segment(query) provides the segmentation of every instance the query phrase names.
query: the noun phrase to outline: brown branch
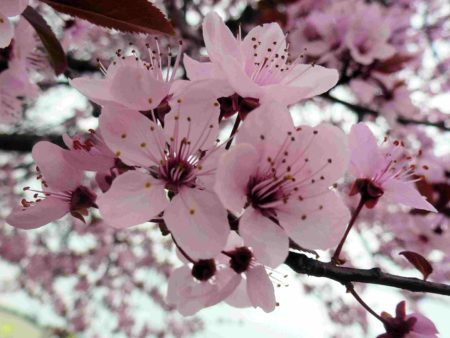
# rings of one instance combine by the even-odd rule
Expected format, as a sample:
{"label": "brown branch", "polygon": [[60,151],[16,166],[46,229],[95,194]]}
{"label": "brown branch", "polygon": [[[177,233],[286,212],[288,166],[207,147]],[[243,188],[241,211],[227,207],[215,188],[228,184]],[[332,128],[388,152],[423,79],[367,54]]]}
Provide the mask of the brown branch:
{"label": "brown branch", "polygon": [[[331,95],[327,92],[319,96],[329,101],[334,103],[338,103],[348,108],[354,112],[358,115],[358,120],[362,120],[365,115],[370,115],[375,117],[381,115],[378,111],[356,104],[355,104],[342,100]],[[433,122],[425,120],[415,120],[400,116],[396,119],[398,123],[404,125],[409,125],[411,124],[416,125],[431,126],[447,132],[450,131],[450,126],[446,125],[445,121]]]}
{"label": "brown branch", "polygon": [[380,268],[366,269],[361,269],[338,266],[330,263],[323,262],[310,258],[303,254],[290,252],[285,262],[285,264],[298,273],[318,277],[328,278],[336,281],[344,285],[348,285],[348,283],[357,282],[369,284],[375,284],[393,287],[416,292],[423,292],[450,296],[450,285],[443,284],[426,281],[417,278],[403,277],[383,272]]}

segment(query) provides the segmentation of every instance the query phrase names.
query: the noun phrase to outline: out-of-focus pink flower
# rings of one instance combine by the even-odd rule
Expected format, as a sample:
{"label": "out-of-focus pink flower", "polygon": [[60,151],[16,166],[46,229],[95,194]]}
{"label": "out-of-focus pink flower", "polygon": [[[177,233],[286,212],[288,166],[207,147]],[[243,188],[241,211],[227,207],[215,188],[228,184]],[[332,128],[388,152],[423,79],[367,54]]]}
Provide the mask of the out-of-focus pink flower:
{"label": "out-of-focus pink flower", "polygon": [[207,96],[209,84],[204,85],[199,82],[186,89],[180,96],[175,97],[169,102],[174,109],[166,116],[164,128],[136,111],[107,106],[100,118],[100,129],[106,143],[126,165],[141,167],[136,170],[126,172],[115,179],[107,193],[99,197],[98,204],[105,221],[115,227],[122,228],[139,224],[150,220],[164,211],[164,219],[169,229],[181,247],[195,259],[206,259],[212,257],[222,250],[226,243],[229,231],[226,211],[212,189],[212,183],[221,149],[215,145],[218,134],[218,114],[219,106],[216,100]]}
{"label": "out-of-focus pink flower", "polygon": [[82,219],[86,214],[89,207],[95,206],[96,195],[88,188],[81,185],[81,181],[83,177],[83,172],[75,168],[66,161],[64,157],[64,150],[49,142],[43,141],[38,143],[33,147],[32,154],[33,158],[36,162],[39,173],[38,178],[42,180],[42,190],[33,190],[27,187],[23,190],[34,192],[34,201],[21,200],[21,205],[15,208],[6,220],[10,225],[24,229],[31,229],[39,227],[56,220],[70,212],[72,216]]}
{"label": "out-of-focus pink flower", "polygon": [[347,167],[349,157],[346,138],[343,132],[330,124],[322,124],[316,127],[303,126],[295,128],[289,112],[283,105],[275,103],[260,106],[255,114],[251,114],[237,134],[236,145],[221,158],[217,172],[215,190],[225,207],[240,218],[239,225],[239,233],[254,253],[256,258],[265,265],[275,267],[282,263],[287,256],[289,244],[289,237],[301,246],[312,249],[326,249],[336,244],[349,218],[349,211],[337,194],[329,189],[344,173]]}
{"label": "out-of-focus pink flower", "polygon": [[28,0],[2,0],[0,4],[0,48],[4,48],[9,45],[14,35],[14,29],[13,24],[9,21],[8,17],[13,17],[19,15],[24,11],[28,4]]}
{"label": "out-of-focus pink flower", "polygon": [[205,259],[186,263],[186,264],[179,268],[174,270],[170,277],[168,282],[167,301],[170,304],[175,305],[178,311],[185,316],[192,315],[204,308],[212,306],[224,300],[234,291],[241,281],[241,277],[237,274],[228,266],[217,259]]}
{"label": "out-of-focus pink flower", "polygon": [[231,296],[227,298],[226,302],[230,305],[237,307],[259,307],[266,312],[270,312],[274,310],[276,306],[276,302],[273,284],[268,275],[264,266],[256,260],[251,249],[245,246],[243,241],[235,232],[231,232],[224,253],[229,259],[229,263],[232,270],[239,275],[242,276],[242,280]]}
{"label": "out-of-focus pink flower", "polygon": [[[70,81],[71,85],[96,103],[103,105],[115,103],[127,108],[142,111],[148,111],[157,108],[169,96],[172,82],[173,82],[180,62],[181,52],[177,55],[174,66],[170,70],[170,63],[168,68],[164,73],[163,68],[162,54],[160,52],[158,42],[156,50],[149,49],[149,62],[142,60],[135,55],[129,56],[122,56],[119,51],[117,56],[112,62],[106,70],[101,64],[101,69],[105,76],[105,79],[94,79],[82,77]],[[169,51],[169,58],[172,57]]]}
{"label": "out-of-focus pink flower", "polygon": [[337,71],[319,66],[300,64],[298,59],[291,63],[288,62],[288,55],[285,35],[278,24],[273,23],[253,28],[244,39],[234,37],[218,14],[211,12],[205,17],[203,24],[203,34],[206,48],[211,61],[202,63],[185,56],[184,63],[188,76],[192,80],[215,78],[219,80],[226,80],[236,93],[243,98],[258,100],[262,103],[267,101],[276,100],[287,105],[293,104],[301,100],[318,95],[330,89],[337,83],[338,77]]}
{"label": "out-of-focus pink flower", "polygon": [[375,61],[375,59],[382,60],[386,59],[392,56],[396,51],[394,47],[388,43],[391,32],[389,24],[384,19],[383,14],[378,5],[363,5],[357,6],[356,11],[352,16],[353,19],[350,25],[345,38],[345,42],[350,51],[352,57],[361,64],[368,65]]}
{"label": "out-of-focus pink flower", "polygon": [[350,173],[357,178],[352,189],[351,194],[361,193],[361,197],[365,199],[365,205],[369,208],[375,207],[378,199],[382,197],[395,203],[399,203],[409,207],[431,211],[437,211],[417,190],[414,183],[418,180],[414,177],[415,171],[415,165],[410,162],[414,159],[406,152],[403,142],[396,140],[382,148],[379,147],[374,136],[368,127],[363,123],[358,123],[352,127],[349,137],[349,142],[351,154]]}
{"label": "out-of-focus pink flower", "polygon": [[385,327],[387,332],[378,336],[377,338],[437,338],[438,332],[434,324],[431,320],[419,313],[413,313],[406,316],[406,304],[404,300],[396,306],[396,316],[394,317],[384,311],[381,315],[385,321]]}

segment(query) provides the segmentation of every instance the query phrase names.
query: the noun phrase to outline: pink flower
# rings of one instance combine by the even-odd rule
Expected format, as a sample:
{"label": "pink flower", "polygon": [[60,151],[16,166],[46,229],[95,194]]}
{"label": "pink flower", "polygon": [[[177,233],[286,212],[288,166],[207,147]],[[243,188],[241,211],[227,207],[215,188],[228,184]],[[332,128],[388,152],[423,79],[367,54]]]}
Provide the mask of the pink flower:
{"label": "pink flower", "polygon": [[14,28],[12,24],[8,18],[13,17],[19,15],[24,11],[28,4],[28,0],[2,0],[0,4],[0,48],[4,48],[9,45],[14,35]]}
{"label": "pink flower", "polygon": [[[101,105],[115,103],[127,108],[142,111],[148,111],[156,108],[161,105],[168,96],[180,62],[180,53],[178,54],[173,68],[168,68],[164,73],[163,68],[162,54],[160,52],[158,41],[156,41],[156,50],[148,49],[149,55],[149,62],[142,60],[135,55],[129,56],[122,56],[119,49],[116,57],[106,70],[101,64],[100,66],[102,71],[105,75],[105,79],[91,79],[83,77],[70,81],[71,85],[85,95],[91,100]],[[172,58],[170,51],[168,58]]]}
{"label": "pink flower", "polygon": [[357,6],[356,11],[353,16],[353,20],[349,28],[345,38],[345,42],[350,51],[352,57],[359,63],[366,65],[373,63],[375,59],[382,60],[386,59],[392,56],[396,51],[394,47],[388,43],[391,33],[390,26],[384,19],[383,14],[378,5],[363,5]]}
{"label": "pink flower", "polygon": [[241,216],[239,222],[239,233],[261,263],[270,267],[275,267],[282,263],[288,254],[289,237],[299,245],[312,249],[324,249],[332,247],[340,236],[349,217],[349,211],[337,194],[328,188],[343,175],[347,167],[349,156],[344,133],[334,126],[323,124],[313,128],[306,126],[295,128],[289,112],[283,105],[275,103],[257,107],[257,114],[251,114],[237,134],[236,145],[221,158],[217,172],[215,189],[224,206],[237,216]]}
{"label": "pink flower", "polygon": [[361,193],[361,197],[366,200],[365,205],[369,208],[374,207],[381,196],[385,199],[395,203],[399,203],[409,207],[431,211],[437,211],[416,189],[414,182],[418,181],[414,177],[415,165],[410,163],[413,159],[406,151],[402,142],[396,140],[391,144],[381,148],[377,144],[375,137],[367,126],[363,123],[358,123],[352,127],[349,136],[349,142],[351,153],[350,173],[357,179],[352,190],[351,194]]}
{"label": "pink flower", "polygon": [[38,179],[42,180],[43,190],[33,190],[27,187],[23,190],[34,192],[34,201],[21,200],[21,205],[13,210],[6,220],[10,225],[24,229],[30,229],[37,228],[53,221],[57,220],[70,212],[71,215],[82,220],[89,207],[95,206],[96,195],[88,188],[81,185],[81,181],[83,177],[83,173],[69,164],[64,157],[64,150],[49,142],[43,141],[38,143],[33,147],[32,154],[33,158],[36,162],[39,174]]}
{"label": "pink flower", "polygon": [[81,170],[101,172],[108,172],[115,164],[115,155],[106,145],[100,133],[90,129],[90,135],[84,141],[79,135],[72,138],[66,134],[63,137],[64,142],[70,151],[64,153],[66,160]]}
{"label": "pink flower", "polygon": [[205,259],[213,257],[225,246],[229,231],[226,211],[212,189],[217,160],[221,149],[215,146],[218,130],[218,102],[207,96],[208,90],[202,83],[197,83],[188,88],[181,96],[174,97],[170,102],[174,109],[166,116],[164,128],[136,111],[120,108],[107,106],[100,118],[100,129],[107,144],[126,165],[141,167],[136,170],[126,172],[115,179],[107,193],[99,197],[98,204],[105,221],[113,226],[121,228],[132,226],[148,221],[164,211],[164,219],[170,231],[181,247],[195,259]]}
{"label": "pink flower", "polygon": [[229,264],[232,270],[240,276],[242,276],[241,281],[233,293],[226,301],[229,305],[237,307],[246,307],[250,306],[262,308],[266,312],[272,312],[276,306],[276,302],[273,284],[268,275],[264,266],[257,261],[251,249],[245,246],[243,241],[235,232],[231,232],[228,241],[226,248],[223,254],[229,258]]}
{"label": "pink flower", "polygon": [[231,268],[224,263],[223,259],[208,259],[189,262],[179,268],[174,270],[170,277],[168,282],[167,303],[174,305],[181,314],[186,316],[194,314],[204,308],[215,305],[228,297],[234,291],[241,281],[241,277],[235,273]]}
{"label": "pink flower", "polygon": [[234,37],[221,18],[214,12],[209,12],[205,18],[203,25],[203,34],[206,48],[211,62],[201,63],[185,56],[184,63],[188,76],[191,80],[210,78],[226,80],[236,93],[242,98],[262,102],[276,100],[287,105],[293,104],[301,100],[315,96],[327,91],[337,83],[338,77],[337,71],[319,66],[300,64],[298,59],[291,63],[289,62],[285,35],[278,24],[273,23],[253,28],[244,39]]}
{"label": "pink flower", "polygon": [[396,316],[394,317],[384,311],[381,315],[385,321],[385,327],[387,332],[378,336],[377,338],[437,338],[438,331],[432,321],[426,317],[418,313],[413,313],[406,316],[406,304],[404,300],[396,306]]}

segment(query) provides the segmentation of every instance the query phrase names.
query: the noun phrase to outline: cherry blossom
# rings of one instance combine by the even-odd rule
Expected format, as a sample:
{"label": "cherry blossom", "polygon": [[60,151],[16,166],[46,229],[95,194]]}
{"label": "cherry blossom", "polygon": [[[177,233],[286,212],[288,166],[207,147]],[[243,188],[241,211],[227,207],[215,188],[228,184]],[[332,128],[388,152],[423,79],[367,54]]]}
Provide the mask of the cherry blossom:
{"label": "cherry blossom", "polygon": [[28,4],[28,0],[3,0],[0,4],[0,48],[4,48],[9,45],[14,35],[14,29],[13,25],[8,18],[13,17],[19,15],[24,11]]}
{"label": "cherry blossom", "polygon": [[217,173],[215,189],[224,206],[234,214],[240,216],[239,233],[261,263],[271,267],[276,267],[284,261],[288,253],[289,237],[301,246],[313,249],[327,249],[335,244],[349,218],[349,212],[337,194],[329,189],[344,173],[348,164],[348,153],[345,134],[334,126],[323,124],[316,127],[302,126],[295,128],[289,113],[281,104],[271,104],[257,108],[257,114],[251,114],[237,134],[235,146],[221,158]]}
{"label": "cherry blossom", "polygon": [[198,83],[179,96],[173,98],[170,103],[176,108],[166,116],[164,128],[136,111],[113,107],[106,107],[100,118],[100,129],[106,143],[126,165],[142,167],[123,174],[115,179],[110,190],[98,198],[98,203],[102,215],[109,224],[121,228],[136,225],[150,220],[164,211],[164,219],[170,231],[181,247],[194,258],[207,259],[216,254],[225,246],[229,230],[226,212],[211,187],[221,149],[216,147],[216,139],[218,135],[218,124],[217,119],[219,106],[216,100],[206,97],[204,84]]}
{"label": "cherry blossom", "polygon": [[412,313],[406,316],[406,301],[401,301],[396,308],[396,316],[393,317],[384,311],[381,315],[385,321],[385,327],[387,332],[378,336],[378,338],[437,338],[438,331],[431,320],[419,313]]}
{"label": "cherry blossom", "polygon": [[230,266],[223,262],[223,258],[218,257],[217,259],[203,259],[195,261],[191,261],[184,259],[186,264],[174,270],[168,281],[167,302],[176,306],[177,310],[183,315],[192,315],[204,308],[215,305],[228,297],[236,288],[240,281],[240,276],[234,273]]}
{"label": "cherry blossom", "polygon": [[10,225],[24,229],[28,229],[37,228],[51,222],[59,219],[68,213],[75,217],[83,220],[83,216],[87,214],[87,209],[96,206],[95,202],[96,194],[89,189],[81,184],[83,172],[71,166],[64,158],[64,150],[49,142],[43,141],[36,144],[33,148],[32,154],[37,166],[39,174],[38,178],[42,180],[42,190],[35,190],[28,187],[24,188],[25,191],[34,192],[34,201],[28,201],[22,198],[21,205],[15,208],[6,220]]}
{"label": "cherry blossom", "polygon": [[156,40],[154,49],[147,43],[148,53],[148,61],[143,60],[135,55],[126,56],[122,55],[121,49],[117,52],[117,56],[111,63],[107,69],[100,63],[100,67],[105,77],[104,79],[95,79],[82,77],[71,80],[71,85],[93,101],[101,105],[115,103],[127,108],[142,111],[148,111],[156,108],[159,106],[164,107],[167,99],[170,93],[171,85],[175,78],[182,54],[178,52],[173,68],[170,69],[172,55],[169,49],[168,53],[169,63],[169,69],[163,70],[163,60],[158,41]]}
{"label": "cherry blossom", "polygon": [[304,99],[312,97],[327,91],[335,85],[338,79],[338,74],[335,70],[313,65],[300,64],[300,58],[290,63],[285,36],[278,24],[273,23],[253,28],[243,40],[240,36],[234,37],[218,14],[211,12],[206,15],[203,24],[203,34],[206,48],[211,61],[200,63],[188,57],[184,57],[184,63],[188,76],[191,80],[210,78],[226,81],[239,96],[245,100],[264,102],[274,100],[290,105]]}
{"label": "cherry blossom", "polygon": [[388,43],[391,33],[388,23],[384,21],[383,14],[377,4],[367,6],[357,6],[356,11],[361,13],[355,14],[347,32],[345,39],[346,44],[350,51],[353,58],[358,62],[365,65],[371,64],[376,59],[386,59],[392,56],[395,52],[395,48]]}
{"label": "cherry blossom", "polygon": [[265,267],[256,260],[251,248],[245,246],[243,241],[235,232],[231,232],[225,249],[222,253],[229,258],[229,264],[232,270],[237,274],[243,278],[237,287],[234,291],[226,300],[227,304],[237,307],[259,307],[266,312],[270,312],[274,310],[276,306],[276,302],[273,283],[270,279]]}
{"label": "cherry blossom", "polygon": [[415,165],[410,162],[414,159],[405,150],[403,142],[396,140],[382,148],[379,147],[374,136],[368,127],[363,123],[358,123],[352,127],[349,137],[349,142],[351,153],[350,173],[357,178],[351,194],[361,193],[367,207],[372,208],[375,206],[379,198],[387,199],[395,203],[399,203],[409,207],[431,211],[437,211],[416,189],[414,183],[418,180],[414,177]]}

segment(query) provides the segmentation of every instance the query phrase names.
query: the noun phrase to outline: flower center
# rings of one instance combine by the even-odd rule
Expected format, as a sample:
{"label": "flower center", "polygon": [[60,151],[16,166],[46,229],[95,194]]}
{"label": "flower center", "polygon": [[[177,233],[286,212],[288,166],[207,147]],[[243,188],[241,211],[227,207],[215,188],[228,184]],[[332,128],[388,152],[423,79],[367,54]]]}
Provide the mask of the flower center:
{"label": "flower center", "polygon": [[253,258],[253,254],[249,248],[245,247],[240,247],[231,252],[227,252],[227,254],[230,258],[230,266],[235,272],[239,274],[244,272],[247,271],[250,265]]}
{"label": "flower center", "polygon": [[194,167],[191,163],[181,158],[175,157],[169,157],[165,162],[160,165],[159,169],[159,173],[161,178],[167,182],[165,188],[174,193],[178,192],[179,188],[184,185],[192,186],[195,182]]}
{"label": "flower center", "polygon": [[97,195],[88,188],[83,186],[79,186],[76,190],[74,190],[71,196],[70,204],[70,208],[71,212],[78,212],[82,211],[91,207],[96,207],[95,202]]}
{"label": "flower center", "polygon": [[212,259],[208,259],[206,260],[200,260],[195,263],[193,265],[191,273],[193,277],[200,281],[206,281],[213,277],[215,275],[217,268],[216,270],[216,265],[214,260]]}
{"label": "flower center", "polygon": [[272,206],[284,198],[285,196],[281,187],[282,181],[275,180],[271,177],[263,178],[258,178],[252,177],[249,181],[247,189],[247,203],[254,208],[267,213],[271,214]]}

